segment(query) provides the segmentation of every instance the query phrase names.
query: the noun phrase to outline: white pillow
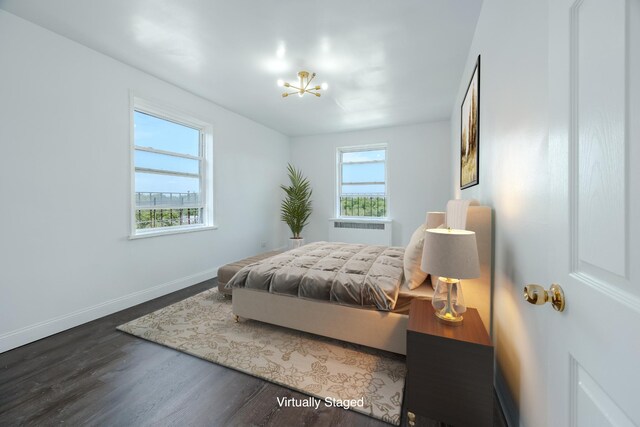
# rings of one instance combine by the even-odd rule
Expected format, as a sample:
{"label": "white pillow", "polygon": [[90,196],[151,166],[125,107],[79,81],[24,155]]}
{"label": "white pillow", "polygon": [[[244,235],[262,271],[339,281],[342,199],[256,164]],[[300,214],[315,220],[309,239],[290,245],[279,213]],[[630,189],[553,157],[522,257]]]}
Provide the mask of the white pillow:
{"label": "white pillow", "polygon": [[[430,275],[430,282],[433,289],[435,290],[437,282],[439,278],[432,275]],[[440,228],[438,229],[446,228],[445,224],[442,224],[436,228]]]}
{"label": "white pillow", "polygon": [[404,255],[404,269],[405,283],[409,289],[414,289],[420,286],[424,281],[427,276],[427,273],[423,272],[420,267],[421,265],[424,242],[425,224],[421,224],[413,233],[408,246],[406,247]]}

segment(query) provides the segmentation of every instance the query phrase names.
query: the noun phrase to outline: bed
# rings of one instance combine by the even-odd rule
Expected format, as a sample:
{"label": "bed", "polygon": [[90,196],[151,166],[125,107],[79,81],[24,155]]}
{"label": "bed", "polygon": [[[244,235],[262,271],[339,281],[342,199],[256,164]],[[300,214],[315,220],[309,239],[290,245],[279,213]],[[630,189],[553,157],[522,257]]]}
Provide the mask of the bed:
{"label": "bed", "polygon": [[[402,272],[403,248],[321,242],[316,242],[249,265],[240,270],[225,286],[233,289],[233,313],[241,318],[247,318],[406,355],[407,308],[412,298],[430,298],[433,292],[429,280],[415,290],[409,290],[403,282]],[[481,278],[463,281],[467,305],[477,308],[488,330],[490,326],[491,260],[491,209],[485,206],[470,206],[466,212],[466,229],[476,232],[481,268]]]}

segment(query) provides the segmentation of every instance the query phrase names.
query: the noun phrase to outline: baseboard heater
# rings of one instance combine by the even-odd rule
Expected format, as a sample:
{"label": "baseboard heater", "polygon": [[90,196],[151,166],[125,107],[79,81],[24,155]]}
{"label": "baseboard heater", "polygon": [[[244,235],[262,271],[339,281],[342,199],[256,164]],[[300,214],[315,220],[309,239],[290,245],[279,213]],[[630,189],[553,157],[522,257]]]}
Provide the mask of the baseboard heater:
{"label": "baseboard heater", "polygon": [[392,242],[392,224],[391,220],[362,220],[354,219],[334,218],[329,220],[329,237],[330,241],[350,243],[356,243],[380,245],[391,246]]}

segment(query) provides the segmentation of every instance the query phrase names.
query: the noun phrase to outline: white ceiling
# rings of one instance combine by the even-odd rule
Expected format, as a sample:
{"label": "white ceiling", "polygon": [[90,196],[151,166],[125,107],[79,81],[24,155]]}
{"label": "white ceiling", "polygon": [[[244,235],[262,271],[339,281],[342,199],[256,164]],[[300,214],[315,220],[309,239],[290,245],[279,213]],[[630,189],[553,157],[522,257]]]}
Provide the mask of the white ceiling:
{"label": "white ceiling", "polygon": [[[481,6],[480,0],[257,0],[0,0],[1,8],[169,82],[288,135],[306,135],[408,124],[449,118]],[[317,73],[316,81],[329,83],[329,90],[319,98],[310,96],[281,98],[282,88],[275,86],[278,78],[294,83],[301,68]],[[281,47],[285,55],[278,57]]]}

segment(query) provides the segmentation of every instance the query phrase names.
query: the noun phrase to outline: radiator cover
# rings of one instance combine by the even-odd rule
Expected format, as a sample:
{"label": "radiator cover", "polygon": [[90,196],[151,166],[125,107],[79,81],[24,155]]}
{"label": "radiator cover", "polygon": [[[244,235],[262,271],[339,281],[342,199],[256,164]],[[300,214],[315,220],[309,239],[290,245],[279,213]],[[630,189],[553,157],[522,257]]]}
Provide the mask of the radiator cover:
{"label": "radiator cover", "polygon": [[339,218],[329,220],[329,240],[336,242],[356,243],[392,246],[392,221],[388,220],[363,220]]}

